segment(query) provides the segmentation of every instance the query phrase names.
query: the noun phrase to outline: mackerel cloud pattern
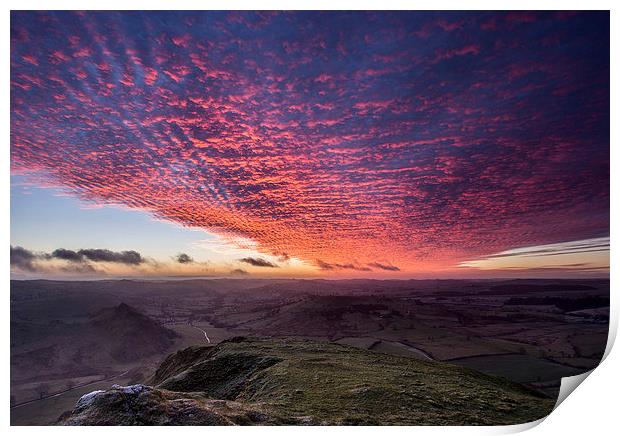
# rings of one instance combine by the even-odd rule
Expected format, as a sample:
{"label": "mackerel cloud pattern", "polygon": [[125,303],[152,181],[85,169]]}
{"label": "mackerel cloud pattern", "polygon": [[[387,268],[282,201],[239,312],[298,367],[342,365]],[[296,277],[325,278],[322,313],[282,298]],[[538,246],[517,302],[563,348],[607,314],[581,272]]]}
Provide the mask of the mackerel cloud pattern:
{"label": "mackerel cloud pattern", "polygon": [[38,183],[59,187],[89,202],[136,208],[184,225],[200,227],[235,240],[253,240],[264,253],[293,256],[324,268],[369,268],[373,264],[406,271],[437,270],[465,260],[515,247],[607,236],[609,229],[609,19],[607,13],[348,13],[153,12],[13,13],[11,23],[11,171]]}

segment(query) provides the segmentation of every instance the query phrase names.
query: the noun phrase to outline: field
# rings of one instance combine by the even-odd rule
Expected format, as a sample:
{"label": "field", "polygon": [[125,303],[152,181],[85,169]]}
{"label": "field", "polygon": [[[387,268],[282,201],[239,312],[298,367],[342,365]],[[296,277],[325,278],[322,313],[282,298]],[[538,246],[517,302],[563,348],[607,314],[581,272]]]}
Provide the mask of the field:
{"label": "field", "polygon": [[[63,410],[70,409],[81,392],[118,383],[142,382],[148,379],[168,354],[192,345],[216,344],[235,336],[288,337],[293,336],[348,345],[377,353],[400,356],[426,361],[444,361],[496,375],[540,389],[552,397],[557,394],[561,377],[581,373],[597,365],[606,347],[608,323],[609,280],[522,280],[488,281],[440,280],[406,281],[346,280],[214,280],[143,281],[131,280],[78,282],[36,281],[13,281],[11,288],[11,395],[13,424],[46,424],[54,421]],[[105,378],[83,388],[78,386]]]}
{"label": "field", "polygon": [[505,355],[492,355],[473,357],[469,357],[451,360],[451,363],[463,366],[483,372],[511,379],[518,382],[524,383],[528,383],[557,381],[558,377],[575,375],[575,370],[564,365],[557,364],[546,360],[533,357],[526,354],[507,354]]}

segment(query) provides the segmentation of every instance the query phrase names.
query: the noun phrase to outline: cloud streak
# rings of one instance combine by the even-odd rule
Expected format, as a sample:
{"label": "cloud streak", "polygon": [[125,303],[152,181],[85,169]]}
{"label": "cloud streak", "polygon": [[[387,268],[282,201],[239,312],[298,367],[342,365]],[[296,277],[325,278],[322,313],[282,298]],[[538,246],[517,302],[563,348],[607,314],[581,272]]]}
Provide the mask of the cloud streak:
{"label": "cloud streak", "polygon": [[245,263],[256,267],[278,268],[278,265],[275,264],[262,258],[257,258],[248,257],[240,259],[239,258],[239,262]]}
{"label": "cloud streak", "polygon": [[83,254],[72,250],[68,250],[63,248],[60,248],[53,251],[50,256],[54,258],[66,260],[74,262],[83,262],[84,258]]}
{"label": "cloud streak", "polygon": [[175,258],[176,262],[183,264],[193,263],[194,261],[194,259],[188,255],[184,253],[179,253]]}
{"label": "cloud streak", "polygon": [[518,248],[490,255],[477,259],[460,263],[461,268],[473,268],[483,270],[498,270],[531,272],[540,271],[553,271],[596,272],[609,270],[609,251],[610,247],[609,238],[605,237],[538,246]]}
{"label": "cloud streak", "polygon": [[372,270],[368,267],[360,266],[349,263],[345,264],[335,263],[329,263],[321,260],[317,260],[316,263],[318,267],[322,270],[326,271],[341,270],[352,270],[354,271],[367,272]]}
{"label": "cloud streak", "polygon": [[400,268],[396,266],[389,264],[384,264],[377,262],[373,262],[368,264],[369,267],[371,267],[387,271],[400,271]]}
{"label": "cloud streak", "polygon": [[27,271],[34,271],[35,269],[34,261],[36,260],[37,256],[31,251],[19,246],[14,247],[12,245],[10,248],[10,266],[16,268]]}
{"label": "cloud streak", "polygon": [[[77,250],[77,251],[61,248],[56,249],[50,253],[37,253],[19,246],[11,246],[10,258],[11,262],[11,267],[21,271],[38,272],[43,272],[56,269],[63,272],[72,273],[94,273],[100,271],[94,267],[92,263],[97,263],[120,264],[135,267],[145,263],[147,261],[136,251],[132,250],[116,252],[108,249],[96,249],[90,248]],[[53,261],[60,261],[65,263],[59,264],[54,264]]]}
{"label": "cloud streak", "polygon": [[132,265],[139,265],[145,261],[139,253],[133,250],[117,252],[106,249],[82,249],[77,252],[78,254],[89,260],[96,262],[107,262],[120,263]]}

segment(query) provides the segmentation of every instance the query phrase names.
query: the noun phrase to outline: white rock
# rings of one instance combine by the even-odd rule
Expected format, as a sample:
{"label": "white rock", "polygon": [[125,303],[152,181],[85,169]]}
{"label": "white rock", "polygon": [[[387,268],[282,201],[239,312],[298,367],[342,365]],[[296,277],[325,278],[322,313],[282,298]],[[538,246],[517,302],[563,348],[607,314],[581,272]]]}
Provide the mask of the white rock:
{"label": "white rock", "polygon": [[116,389],[117,389],[126,394],[137,394],[147,389],[147,386],[140,384],[134,384],[136,385],[122,386],[117,385],[111,386]]}
{"label": "white rock", "polygon": [[95,399],[97,395],[104,392],[103,390],[98,390],[82,395],[76,404],[76,408],[85,408],[91,405]]}

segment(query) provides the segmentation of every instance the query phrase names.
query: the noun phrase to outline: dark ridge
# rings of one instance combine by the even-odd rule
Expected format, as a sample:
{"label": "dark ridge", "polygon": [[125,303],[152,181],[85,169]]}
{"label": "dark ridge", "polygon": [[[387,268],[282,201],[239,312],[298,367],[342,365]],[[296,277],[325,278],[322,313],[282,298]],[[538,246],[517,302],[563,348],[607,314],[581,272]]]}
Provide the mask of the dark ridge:
{"label": "dark ridge", "polygon": [[158,385],[167,379],[186,370],[197,362],[207,358],[212,352],[214,348],[213,346],[192,346],[168,355],[160,365],[149,382],[153,385]]}
{"label": "dark ridge", "polygon": [[122,303],[115,307],[102,309],[90,318],[90,324],[95,328],[101,330],[103,337],[114,338],[114,345],[110,352],[115,359],[120,362],[129,362],[146,356],[164,352],[170,347],[177,336],[175,332],[166,328],[156,321],[143,314],[136,309],[124,303]]}
{"label": "dark ridge", "polygon": [[[226,348],[226,342],[214,347],[191,347],[182,351],[180,355],[173,356],[165,367],[159,367],[162,371],[153,378],[155,382],[161,380],[164,374],[168,375],[156,386],[163,389],[181,392],[204,392],[214,398],[228,400],[235,400],[248,380],[261,371],[282,361],[282,359],[271,356],[267,356],[251,353],[217,354],[218,349]],[[243,341],[236,341],[228,343],[239,343]]]}

